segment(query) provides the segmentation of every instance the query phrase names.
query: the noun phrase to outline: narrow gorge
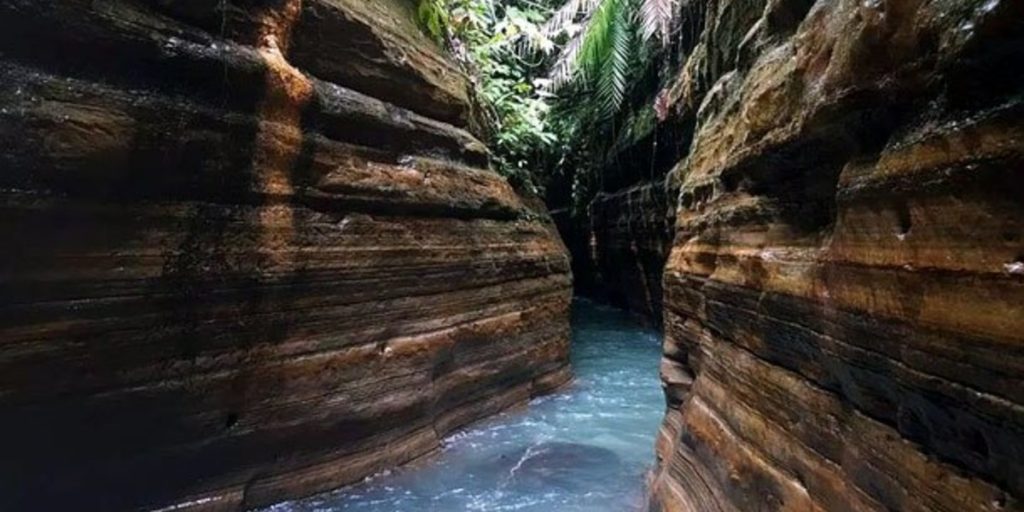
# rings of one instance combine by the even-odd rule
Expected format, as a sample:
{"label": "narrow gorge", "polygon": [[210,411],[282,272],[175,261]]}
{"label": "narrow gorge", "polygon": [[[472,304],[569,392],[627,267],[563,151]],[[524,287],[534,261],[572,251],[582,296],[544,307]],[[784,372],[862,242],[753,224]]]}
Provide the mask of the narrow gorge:
{"label": "narrow gorge", "polygon": [[[0,0],[0,511],[219,511],[843,512],[1024,512],[1024,2],[1014,0]],[[637,47],[626,68],[607,64],[626,43]],[[533,95],[526,107],[511,111],[502,101]],[[662,26],[643,25],[654,8],[665,11]],[[600,72],[622,81],[606,94]],[[583,78],[558,78],[565,61]],[[583,110],[591,124],[565,128]],[[506,60],[489,58],[507,38]],[[515,131],[544,125],[544,137]],[[489,26],[484,36],[463,27]]]}

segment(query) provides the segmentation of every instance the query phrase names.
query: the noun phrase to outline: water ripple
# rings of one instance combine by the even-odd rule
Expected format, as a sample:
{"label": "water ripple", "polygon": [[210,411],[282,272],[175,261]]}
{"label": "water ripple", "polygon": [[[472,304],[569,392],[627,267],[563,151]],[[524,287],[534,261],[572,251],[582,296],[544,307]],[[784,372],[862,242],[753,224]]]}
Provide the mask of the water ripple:
{"label": "water ripple", "polygon": [[582,512],[621,512],[639,509],[643,502],[645,473],[654,459],[653,446],[664,406],[658,374],[660,354],[660,335],[636,325],[618,311],[579,300],[574,307],[573,360],[577,381],[559,394],[534,399],[528,409],[505,413],[444,439],[442,454],[428,464],[376,476],[359,485],[304,500],[279,504],[269,509],[275,512],[347,511],[368,512],[459,512],[463,511]]}

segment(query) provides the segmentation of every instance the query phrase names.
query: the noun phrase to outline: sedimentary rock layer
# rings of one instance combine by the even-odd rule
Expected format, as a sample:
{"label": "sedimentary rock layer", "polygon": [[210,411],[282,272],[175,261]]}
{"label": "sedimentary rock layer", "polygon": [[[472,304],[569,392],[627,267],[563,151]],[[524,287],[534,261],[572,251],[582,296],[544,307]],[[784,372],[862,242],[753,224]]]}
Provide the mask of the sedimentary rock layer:
{"label": "sedimentary rock layer", "polygon": [[798,1],[719,0],[688,8],[688,18],[697,28],[682,79],[673,91],[674,107],[697,115],[697,130],[690,152],[673,174],[681,187],[675,240],[666,271],[664,380],[669,407],[658,444],[659,466],[654,485],[655,500],[664,511],[1021,511],[1024,488],[1024,184],[1024,6],[1015,1]]}
{"label": "sedimentary rock layer", "polygon": [[662,275],[671,245],[674,232],[674,207],[664,179],[633,185],[613,194],[599,193],[591,202],[586,213],[574,212],[570,208],[553,210],[551,214],[570,253],[575,293],[628,310],[640,320],[658,326],[662,324]]}
{"label": "sedimentary rock layer", "polygon": [[[597,192],[585,208],[561,208],[551,212],[571,255],[576,293],[628,310],[641,320],[661,326],[662,274],[674,234],[675,199],[677,191],[674,181],[666,179],[666,174],[673,166],[678,133],[672,122],[659,131],[649,127],[644,136],[629,137],[638,130],[623,129],[625,134],[609,149],[609,164],[601,170],[601,180],[607,191]],[[652,149],[665,148],[656,154]],[[650,124],[656,122],[652,113]]]}
{"label": "sedimentary rock layer", "polygon": [[346,0],[240,2],[137,0],[2,0],[0,6],[0,235],[4,244],[0,266],[0,510],[239,509],[336,487],[433,451],[441,436],[467,423],[554,388],[567,380],[569,278],[567,258],[552,226],[488,168],[486,150],[470,132],[474,123],[464,79],[414,28],[405,2]]}
{"label": "sedimentary rock layer", "polygon": [[611,302],[652,321],[657,325],[661,325],[662,297],[662,273],[671,245],[673,232],[672,225],[674,209],[669,206],[671,202],[663,180],[639,184],[613,194],[600,194],[590,203],[589,220],[589,231],[592,244],[590,255],[594,260],[595,277],[598,282],[599,294]]}

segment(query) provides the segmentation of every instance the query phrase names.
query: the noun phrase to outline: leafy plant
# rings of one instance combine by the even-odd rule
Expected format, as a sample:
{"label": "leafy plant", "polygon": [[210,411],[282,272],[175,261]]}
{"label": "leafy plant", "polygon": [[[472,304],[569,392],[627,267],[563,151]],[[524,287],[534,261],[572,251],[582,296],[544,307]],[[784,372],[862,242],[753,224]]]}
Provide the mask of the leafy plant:
{"label": "leafy plant", "polygon": [[679,0],[644,0],[640,8],[639,15],[640,29],[644,40],[648,41],[658,35],[663,46],[668,45],[673,27],[677,22],[681,11]]}
{"label": "leafy plant", "polygon": [[446,4],[445,0],[420,0],[417,10],[418,21],[427,33],[438,42],[443,43],[445,39],[446,32],[449,21],[447,15]]}
{"label": "leafy plant", "polygon": [[534,189],[556,179],[577,208],[585,208],[602,184],[607,155],[625,119],[636,117],[634,112],[622,112],[634,87],[650,66],[652,50],[668,42],[680,10],[680,0],[418,0],[418,18],[425,31],[449,50],[474,79],[474,87],[490,127],[488,140],[496,168],[520,186]]}
{"label": "leafy plant", "polygon": [[[647,42],[657,35],[661,44],[667,44],[671,31],[679,12],[679,0],[569,0],[550,19],[544,26],[546,37],[557,37],[561,32],[571,35],[551,70],[551,84],[556,91],[574,81],[583,81],[592,87],[604,114],[609,116],[618,110],[636,70],[644,59],[642,42]],[[578,20],[583,29],[575,27]]]}
{"label": "leafy plant", "polygon": [[538,163],[557,152],[556,143],[559,139],[548,119],[551,106],[543,89],[549,54],[554,50],[554,42],[543,36],[540,26],[553,9],[542,0],[420,0],[417,12],[423,30],[446,46],[463,65],[474,81],[474,88],[481,103],[490,129],[489,140],[496,168],[519,185],[534,189],[536,183],[543,180]]}

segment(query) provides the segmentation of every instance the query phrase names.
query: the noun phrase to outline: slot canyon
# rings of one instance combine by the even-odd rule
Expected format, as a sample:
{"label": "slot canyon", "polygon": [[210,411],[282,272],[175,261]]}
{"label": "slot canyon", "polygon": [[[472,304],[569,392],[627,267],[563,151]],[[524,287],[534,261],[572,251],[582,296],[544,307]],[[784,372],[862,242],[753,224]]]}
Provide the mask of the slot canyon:
{"label": "slot canyon", "polygon": [[0,511],[221,511],[844,512],[1024,512],[1024,2],[1017,0],[569,0],[574,23],[598,22],[614,6],[663,4],[675,9],[673,27],[623,101],[634,108],[604,118],[612,135],[579,133],[604,145],[590,182],[556,173],[540,188],[505,172],[484,89],[449,27],[438,40],[421,26],[427,0],[0,0]]}

